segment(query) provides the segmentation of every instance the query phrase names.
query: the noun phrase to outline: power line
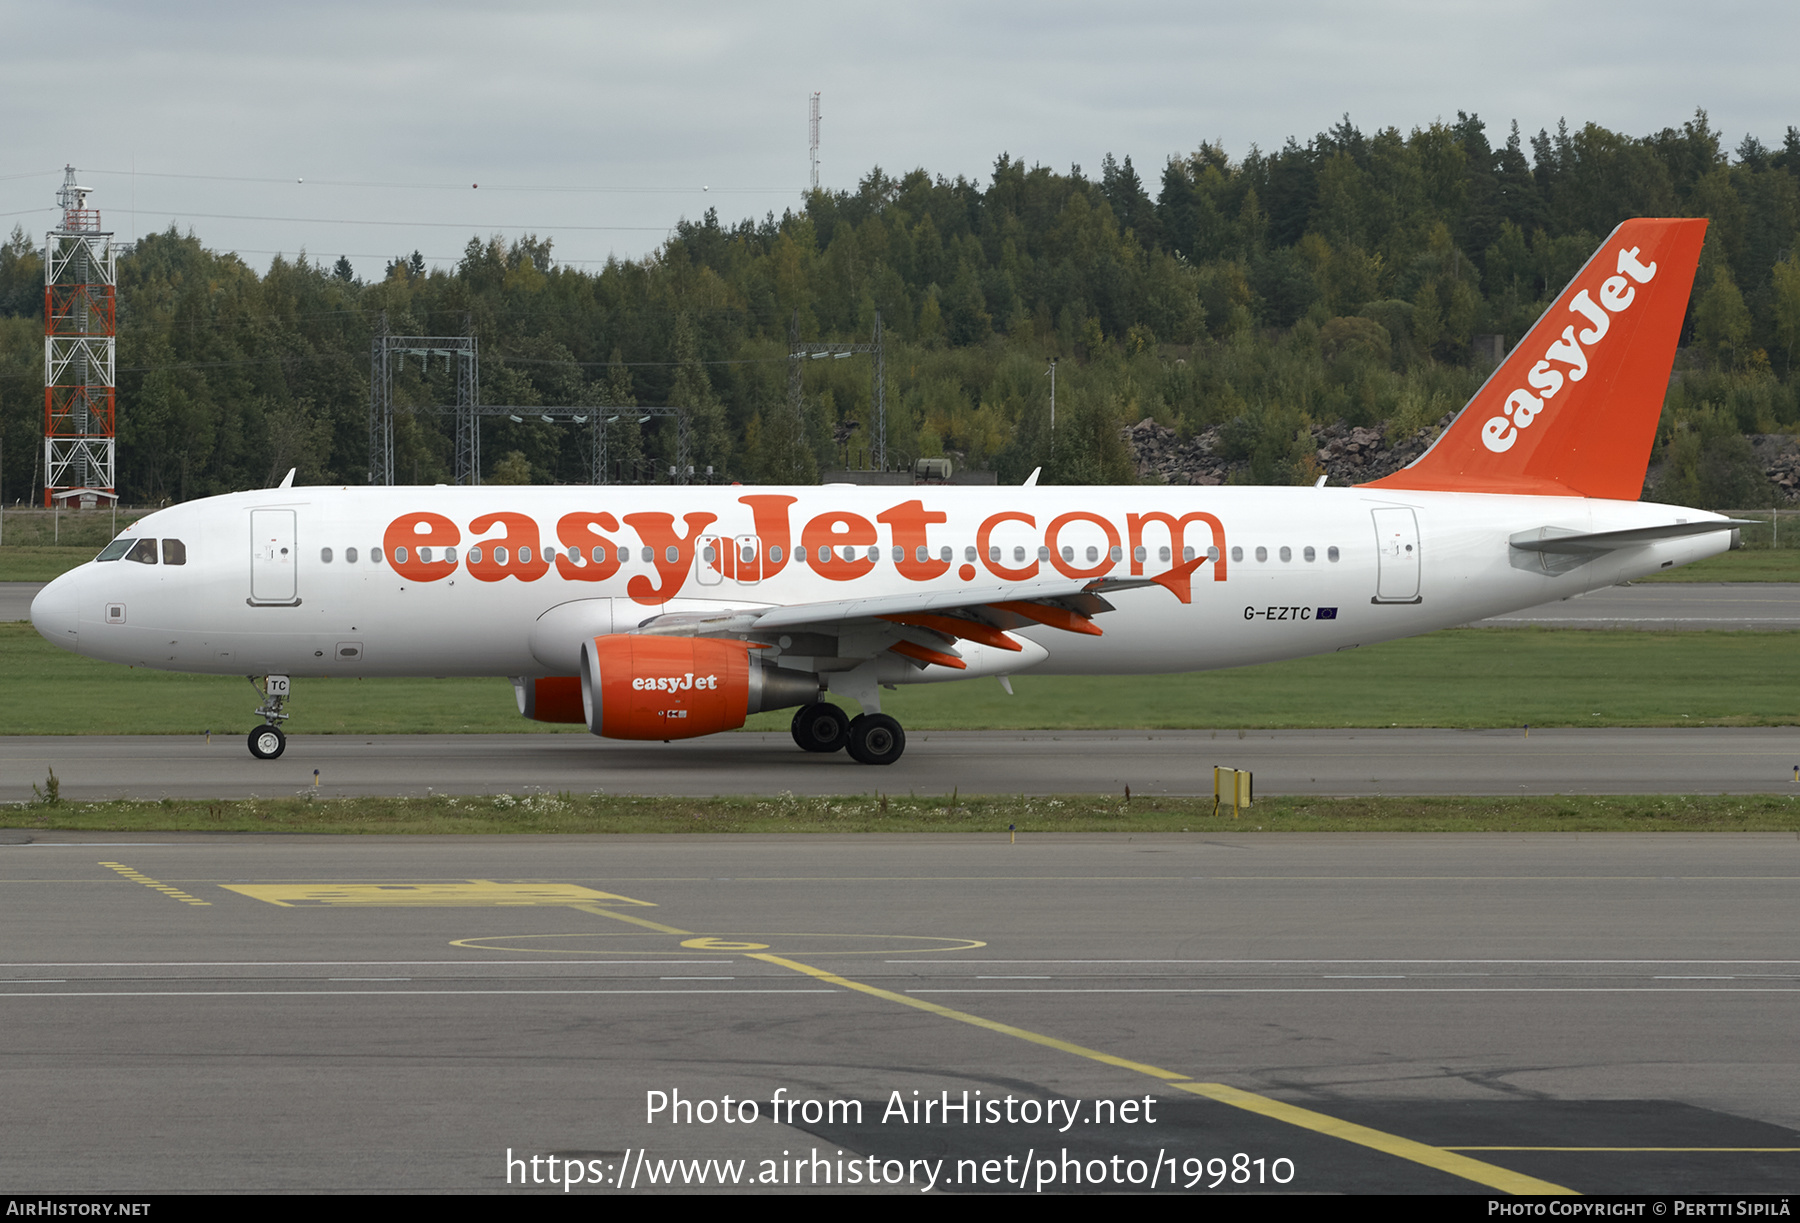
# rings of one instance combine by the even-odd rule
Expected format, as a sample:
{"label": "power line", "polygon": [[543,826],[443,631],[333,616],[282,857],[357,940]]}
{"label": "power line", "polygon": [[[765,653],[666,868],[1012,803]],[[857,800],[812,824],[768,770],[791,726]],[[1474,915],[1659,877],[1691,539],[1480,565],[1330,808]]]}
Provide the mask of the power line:
{"label": "power line", "polygon": [[[696,192],[712,194],[800,194],[794,187],[760,188],[696,186],[658,187],[603,187],[576,185],[525,185],[491,184],[484,187],[479,184],[425,183],[315,179],[312,185],[411,190],[432,190],[617,194],[670,194]],[[299,186],[307,185],[302,177],[286,178],[108,170],[89,170],[82,173],[186,180],[280,184]],[[32,175],[0,176],[0,182],[9,177],[28,177]]]}
{"label": "power line", "polygon": [[454,228],[472,230],[527,230],[553,232],[559,230],[592,231],[628,231],[669,232],[675,226],[622,226],[562,224],[533,226],[520,224],[318,218],[197,213],[182,211],[167,212],[155,208],[140,206],[134,212],[179,218],[222,219],[312,224],[365,225],[373,226]]}

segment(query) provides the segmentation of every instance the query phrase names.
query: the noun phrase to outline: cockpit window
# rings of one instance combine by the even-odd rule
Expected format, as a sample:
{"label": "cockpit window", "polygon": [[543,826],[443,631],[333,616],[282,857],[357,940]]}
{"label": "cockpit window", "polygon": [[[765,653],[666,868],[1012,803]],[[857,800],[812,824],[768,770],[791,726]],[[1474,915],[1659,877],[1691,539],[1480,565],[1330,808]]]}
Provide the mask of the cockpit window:
{"label": "cockpit window", "polygon": [[185,545],[182,540],[164,538],[162,542],[162,562],[166,565],[184,565],[186,560]]}
{"label": "cockpit window", "polygon": [[157,548],[155,539],[139,539],[126,554],[125,559],[145,564],[157,564]]}
{"label": "cockpit window", "polygon": [[103,551],[94,559],[98,562],[107,562],[119,560],[138,541],[129,537],[121,537],[109,543]]}

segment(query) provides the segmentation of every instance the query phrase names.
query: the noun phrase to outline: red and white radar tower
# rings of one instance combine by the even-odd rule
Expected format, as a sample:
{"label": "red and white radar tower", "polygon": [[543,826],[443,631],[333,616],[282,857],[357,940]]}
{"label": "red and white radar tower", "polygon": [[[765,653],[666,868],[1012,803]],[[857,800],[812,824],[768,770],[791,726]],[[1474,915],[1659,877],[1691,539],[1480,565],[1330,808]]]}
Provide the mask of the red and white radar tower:
{"label": "red and white radar tower", "polygon": [[112,233],[101,230],[100,212],[86,207],[88,189],[78,185],[71,165],[57,199],[62,209],[61,224],[47,233],[44,261],[45,279],[45,503],[78,500],[85,505],[115,500],[115,447],[116,254]]}

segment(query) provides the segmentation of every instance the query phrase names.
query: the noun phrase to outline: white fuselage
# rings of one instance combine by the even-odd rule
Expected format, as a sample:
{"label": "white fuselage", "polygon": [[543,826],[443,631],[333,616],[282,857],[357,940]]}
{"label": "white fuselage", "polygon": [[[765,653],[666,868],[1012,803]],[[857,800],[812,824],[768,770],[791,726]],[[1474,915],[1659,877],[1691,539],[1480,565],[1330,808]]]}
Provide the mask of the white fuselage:
{"label": "white fuselage", "polygon": [[[296,676],[572,675],[581,636],[626,631],[663,612],[820,603],[925,591],[1024,589],[1045,579],[1153,577],[1217,547],[1193,574],[1189,603],[1157,584],[1112,593],[1097,637],[1038,627],[1014,631],[1032,644],[1018,654],[968,646],[969,671],[893,661],[882,682],[926,682],[1031,668],[1046,673],[1119,674],[1203,670],[1327,652],[1458,624],[1592,590],[1726,550],[1727,530],[1612,550],[1556,575],[1508,538],[1545,527],[1590,533],[1717,517],[1703,512],[1622,501],[1342,488],[956,487],[292,487],[215,497],[153,512],[124,534],[180,542],[185,563],[91,562],[50,584],[33,605],[33,620],[48,639],[91,658],[184,672]],[[449,523],[405,538],[434,539],[431,576],[421,579],[396,566],[393,530],[406,517]],[[827,671],[849,664],[801,655],[781,664]],[[1186,517],[1181,540],[1168,528]]]}

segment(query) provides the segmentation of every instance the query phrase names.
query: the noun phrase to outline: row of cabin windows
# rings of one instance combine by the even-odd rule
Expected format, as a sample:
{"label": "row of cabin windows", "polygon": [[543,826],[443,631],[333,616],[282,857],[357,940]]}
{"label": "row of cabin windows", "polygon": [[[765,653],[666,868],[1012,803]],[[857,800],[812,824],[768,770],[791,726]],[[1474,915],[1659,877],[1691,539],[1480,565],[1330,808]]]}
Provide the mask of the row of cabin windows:
{"label": "row of cabin windows", "polygon": [[[1287,546],[1281,546],[1277,551],[1278,559],[1284,563],[1293,561],[1293,550]],[[1316,549],[1311,546],[1305,546],[1301,551],[1302,559],[1308,563],[1316,561]],[[1269,558],[1269,549],[1264,546],[1257,546],[1254,550],[1255,561],[1266,562]],[[1330,546],[1325,550],[1328,562],[1335,563],[1340,560],[1340,549],[1336,546]],[[1244,558],[1244,549],[1239,546],[1233,546],[1231,559],[1235,562],[1242,562]]]}
{"label": "row of cabin windows", "polygon": [[[122,559],[150,565],[158,564],[158,540],[151,538],[139,538],[121,537],[111,542],[94,560],[101,562],[108,562]],[[168,565],[186,565],[186,551],[184,542],[178,539],[162,539],[161,544],[161,563]]]}
{"label": "row of cabin windows", "polygon": [[[880,548],[844,546],[840,549],[818,547],[815,564],[831,564],[836,558],[847,564],[862,557],[871,562],[880,561]],[[456,563],[457,548],[418,547],[419,561]],[[493,547],[493,563],[504,566],[512,562],[506,546]],[[772,544],[767,551],[769,563],[780,564],[783,558],[783,547]],[[469,564],[483,563],[483,547],[475,546],[466,550]],[[532,564],[533,548],[525,545],[517,549],[519,564]],[[631,563],[631,548],[617,547],[616,559],[620,565]],[[808,562],[808,550],[804,545],[793,548],[793,560],[803,564]],[[988,561],[996,563],[1003,561],[1003,549],[996,545],[988,547]],[[608,549],[596,545],[591,554],[593,563],[605,563]],[[1015,546],[1011,550],[1014,563],[1027,561],[1027,547]],[[1085,547],[1085,561],[1091,564],[1100,561],[1099,547]],[[1134,562],[1148,561],[1149,549],[1140,545],[1132,550]],[[717,563],[717,551],[710,546],[701,550],[703,563]],[[930,561],[930,550],[922,544],[914,550],[918,563]],[[753,547],[741,548],[741,563],[754,563],[756,556]],[[1059,549],[1064,562],[1075,562],[1076,550],[1068,545]],[[1111,546],[1108,559],[1116,563],[1124,560],[1123,547]],[[580,550],[569,549],[564,554],[577,566],[585,562]],[[344,563],[357,563],[359,550],[353,547],[344,549]],[[394,562],[404,564],[408,559],[408,550],[403,546],[394,549]],[[680,550],[672,545],[666,549],[666,562],[679,563]],[[1291,562],[1294,550],[1284,545],[1277,550],[1280,561]],[[1301,551],[1305,563],[1316,561],[1316,548],[1307,545]],[[1254,548],[1255,560],[1265,562],[1270,558],[1267,546]],[[1036,548],[1037,561],[1050,561],[1050,548],[1041,545]],[[953,561],[954,549],[944,545],[939,551],[940,561]],[[654,549],[643,546],[640,557],[644,563],[654,563]],[[1183,547],[1183,562],[1192,562],[1198,554],[1193,546]],[[1171,546],[1157,549],[1159,562],[1171,562]],[[905,549],[896,545],[890,552],[896,563],[905,561]],[[1245,553],[1240,545],[1231,548],[1231,560],[1242,563]],[[1327,560],[1334,563],[1341,557],[1338,547],[1331,546],[1326,549]],[[558,551],[552,546],[542,551],[544,562],[555,561]],[[977,560],[977,548],[966,546],[963,560],[970,562]],[[331,563],[334,558],[333,548],[321,548],[321,562]],[[369,551],[370,563],[381,563],[383,550],[377,548]],[[1207,547],[1206,556],[1216,562],[1220,555],[1218,547]],[[139,541],[149,545],[149,563],[155,563],[154,541]],[[180,541],[165,540],[165,556],[171,544],[180,549]],[[173,564],[184,563],[184,559],[164,561]],[[102,554],[99,560],[118,559]],[[143,559],[133,554],[129,559]]]}

